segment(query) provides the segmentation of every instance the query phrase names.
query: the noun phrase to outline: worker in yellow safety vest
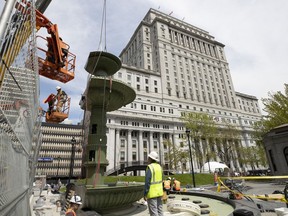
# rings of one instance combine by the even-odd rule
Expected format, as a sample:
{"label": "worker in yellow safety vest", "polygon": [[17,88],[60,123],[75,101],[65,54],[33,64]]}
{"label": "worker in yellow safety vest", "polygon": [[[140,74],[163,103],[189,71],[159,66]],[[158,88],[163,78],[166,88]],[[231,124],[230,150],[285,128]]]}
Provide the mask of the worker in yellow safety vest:
{"label": "worker in yellow safety vest", "polygon": [[150,215],[151,216],[163,216],[162,206],[163,186],[162,187],[163,179],[163,173],[162,168],[158,162],[159,162],[159,158],[158,154],[154,151],[152,151],[148,156],[148,164],[146,171],[145,178],[144,199],[148,203],[148,207]]}

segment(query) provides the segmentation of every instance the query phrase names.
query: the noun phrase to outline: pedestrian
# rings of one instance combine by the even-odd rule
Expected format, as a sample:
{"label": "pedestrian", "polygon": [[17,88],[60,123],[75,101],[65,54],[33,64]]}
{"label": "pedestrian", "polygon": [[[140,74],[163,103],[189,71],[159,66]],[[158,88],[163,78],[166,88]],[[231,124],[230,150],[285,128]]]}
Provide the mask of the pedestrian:
{"label": "pedestrian", "polygon": [[80,196],[76,195],[74,195],[69,201],[69,207],[66,212],[65,215],[66,216],[77,216],[76,211],[80,208],[78,207],[82,204],[82,200]]}
{"label": "pedestrian", "polygon": [[163,186],[163,175],[162,168],[158,162],[159,162],[159,158],[158,154],[154,151],[152,151],[148,156],[148,165],[146,171],[145,178],[144,199],[148,203],[148,207],[150,215],[151,216],[163,216],[162,206]]}

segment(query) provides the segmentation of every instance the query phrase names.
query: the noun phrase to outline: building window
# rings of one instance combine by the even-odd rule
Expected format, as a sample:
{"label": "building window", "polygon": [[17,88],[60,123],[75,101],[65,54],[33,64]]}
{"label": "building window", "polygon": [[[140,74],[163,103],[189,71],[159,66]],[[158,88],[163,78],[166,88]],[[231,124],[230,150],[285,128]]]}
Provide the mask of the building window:
{"label": "building window", "polygon": [[144,158],[144,161],[147,161],[148,156],[146,151],[145,153],[144,151],[144,156],[143,154]]}
{"label": "building window", "polygon": [[120,161],[125,161],[125,153],[126,152],[122,151],[120,153]]}
{"label": "building window", "polygon": [[136,152],[132,152],[132,160],[135,161],[137,160],[137,153]]}
{"label": "building window", "polygon": [[147,141],[145,139],[143,142],[143,148],[147,148]]}
{"label": "building window", "polygon": [[141,104],[141,108],[142,110],[146,110],[146,105]]}
{"label": "building window", "polygon": [[154,149],[157,149],[158,148],[157,143],[158,145],[157,141],[154,141],[153,144]]}
{"label": "building window", "polygon": [[120,144],[121,147],[125,147],[125,140],[123,139],[121,139]]}
{"label": "building window", "polygon": [[140,91],[140,86],[141,85],[137,84],[137,90]]}
{"label": "building window", "polygon": [[132,140],[132,148],[136,148],[136,140]]}

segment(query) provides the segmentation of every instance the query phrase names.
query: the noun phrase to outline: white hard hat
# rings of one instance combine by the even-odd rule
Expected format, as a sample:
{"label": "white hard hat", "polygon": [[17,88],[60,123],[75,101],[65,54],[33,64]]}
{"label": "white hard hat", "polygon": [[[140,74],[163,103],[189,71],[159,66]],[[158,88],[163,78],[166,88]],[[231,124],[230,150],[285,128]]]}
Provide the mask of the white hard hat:
{"label": "white hard hat", "polygon": [[61,87],[59,86],[57,86],[56,89],[57,90],[61,89]]}
{"label": "white hard hat", "polygon": [[151,153],[147,156],[150,158],[158,162],[159,160],[159,158],[158,153],[157,153],[154,151],[150,152]]}
{"label": "white hard hat", "polygon": [[69,202],[81,205],[82,204],[81,200],[82,201],[81,197],[76,195],[74,195],[70,200]]}

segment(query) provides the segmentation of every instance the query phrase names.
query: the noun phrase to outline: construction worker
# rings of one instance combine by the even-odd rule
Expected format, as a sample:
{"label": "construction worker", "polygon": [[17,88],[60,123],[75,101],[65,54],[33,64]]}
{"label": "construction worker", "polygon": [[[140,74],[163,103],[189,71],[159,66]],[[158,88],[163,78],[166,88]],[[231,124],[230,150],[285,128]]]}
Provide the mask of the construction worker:
{"label": "construction worker", "polygon": [[59,37],[60,41],[61,53],[62,53],[61,55],[62,59],[60,61],[61,66],[64,67],[67,60],[68,53],[69,51],[68,52],[69,48],[68,45],[64,42],[63,41],[61,37]]}
{"label": "construction worker", "polygon": [[163,193],[162,200],[165,205],[167,201],[167,199],[168,197],[166,196],[170,194],[171,186],[171,177],[168,177],[167,179],[163,181],[163,191],[164,189]]}
{"label": "construction worker", "polygon": [[69,204],[70,204],[68,209],[67,210],[65,214],[65,216],[77,216],[76,213],[76,211],[80,208],[78,207],[82,204],[82,200],[80,196],[76,195],[75,195],[69,200]]}
{"label": "construction worker", "polygon": [[169,195],[171,188],[171,177],[168,177],[167,179],[163,181],[163,186],[164,190],[167,194],[168,195]]}
{"label": "construction worker", "polygon": [[48,108],[47,113],[50,115],[54,110],[55,112],[54,107],[56,101],[56,97],[53,93],[49,95],[46,100],[42,101],[45,103],[48,103]]}
{"label": "construction worker", "polygon": [[146,171],[145,178],[144,199],[148,203],[148,207],[150,215],[151,216],[163,216],[162,206],[163,186],[163,173],[161,165],[157,162],[159,162],[159,158],[158,154],[154,151],[152,151],[148,156],[148,164]]}
{"label": "construction worker", "polygon": [[179,181],[174,178],[173,179],[173,190],[176,191],[180,191],[181,187],[180,189],[180,181]]}
{"label": "construction worker", "polygon": [[57,101],[56,110],[58,112],[62,112],[62,108],[64,104],[67,100],[67,96],[66,92],[63,91],[60,86],[58,86],[56,87],[57,93],[56,97]]}

